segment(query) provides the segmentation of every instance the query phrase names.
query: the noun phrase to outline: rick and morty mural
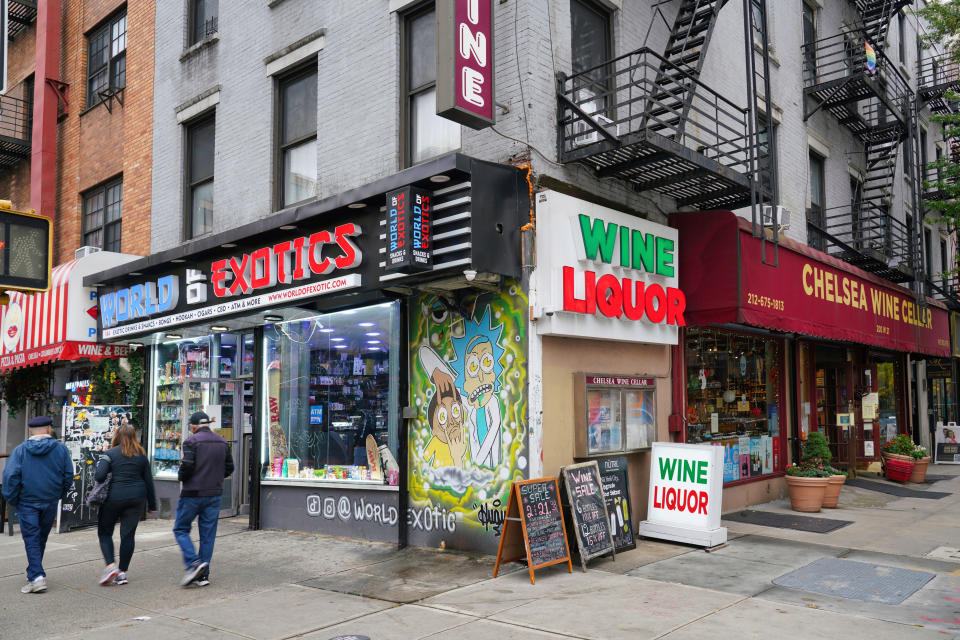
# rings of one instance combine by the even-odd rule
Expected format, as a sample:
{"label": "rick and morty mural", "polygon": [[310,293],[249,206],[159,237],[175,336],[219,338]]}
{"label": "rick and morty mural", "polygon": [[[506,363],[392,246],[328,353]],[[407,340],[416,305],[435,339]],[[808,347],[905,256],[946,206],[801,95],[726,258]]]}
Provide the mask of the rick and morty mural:
{"label": "rick and morty mural", "polygon": [[500,293],[486,293],[461,300],[459,306],[432,296],[420,296],[411,307],[410,329],[411,403],[417,413],[409,428],[410,507],[408,514],[409,537],[411,544],[496,552],[511,481],[526,479],[528,463],[526,380],[526,322],[527,298],[517,283],[508,280]]}

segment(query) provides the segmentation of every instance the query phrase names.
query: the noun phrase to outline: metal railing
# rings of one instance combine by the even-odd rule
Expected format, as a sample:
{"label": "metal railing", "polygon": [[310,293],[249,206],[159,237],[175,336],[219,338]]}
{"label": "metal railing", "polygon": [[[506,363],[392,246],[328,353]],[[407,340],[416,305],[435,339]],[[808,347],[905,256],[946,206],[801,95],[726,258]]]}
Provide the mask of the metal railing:
{"label": "metal railing", "polygon": [[809,229],[820,242],[826,253],[837,256],[848,262],[857,262],[856,255],[893,268],[916,268],[918,240],[905,223],[877,206],[865,202],[857,205],[851,204],[826,209],[819,220],[809,220]]}
{"label": "metal railing", "polygon": [[955,187],[960,176],[960,167],[943,162],[929,164],[921,169],[922,173],[923,185],[922,193],[925,200],[945,200],[950,198],[949,190]]}
{"label": "metal railing", "polygon": [[[738,172],[747,173],[749,166],[749,143],[756,149],[756,140],[749,140],[747,121],[748,111],[713,91],[688,72],[648,48],[642,48],[571,76],[560,74],[558,79],[560,156],[563,161],[572,161],[573,152],[592,148],[596,154],[629,143],[632,135],[654,132]],[[592,153],[575,153],[579,159]]]}
{"label": "metal railing", "polygon": [[[880,48],[874,50],[875,61],[869,60],[867,53],[867,40],[864,34],[858,31],[846,31],[802,46],[802,59],[804,63],[804,85],[808,89],[831,83],[846,84],[838,81],[873,81],[883,94],[876,94],[902,113],[906,113],[909,107],[910,85]],[[873,92],[861,90],[854,94],[866,99]],[[838,99],[844,95],[838,88],[837,93]],[[849,97],[852,88],[845,94]]]}
{"label": "metal railing", "polygon": [[0,95],[0,137],[4,137],[24,143],[29,144],[31,138],[32,108],[32,101],[13,97],[8,95]]}
{"label": "metal railing", "polygon": [[949,53],[921,59],[919,67],[918,87],[921,93],[938,92],[941,87],[945,88],[952,84],[960,82],[960,63],[956,62]]}

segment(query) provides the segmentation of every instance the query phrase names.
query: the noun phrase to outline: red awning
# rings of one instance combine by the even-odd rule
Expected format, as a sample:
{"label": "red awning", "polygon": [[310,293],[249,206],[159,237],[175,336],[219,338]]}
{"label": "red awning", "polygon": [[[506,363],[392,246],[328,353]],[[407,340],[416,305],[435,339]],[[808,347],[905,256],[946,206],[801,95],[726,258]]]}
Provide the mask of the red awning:
{"label": "red awning", "polygon": [[19,351],[13,354],[0,356],[0,373],[5,373],[15,369],[38,365],[59,360],[71,361],[85,359],[94,361],[125,356],[129,354],[131,349],[125,345],[114,345],[91,342],[69,341],[63,341],[51,345]]}
{"label": "red awning", "polygon": [[[750,222],[727,210],[671,214],[671,225],[679,230],[678,242],[680,285],[687,298],[685,317],[688,326],[735,323],[834,340],[866,344],[892,350],[950,357],[949,314],[941,303],[928,298],[924,306],[918,306],[913,292],[788,238],[780,238],[777,267],[764,264],[760,239],[753,237]],[[766,243],[767,263],[773,263],[773,244]]]}

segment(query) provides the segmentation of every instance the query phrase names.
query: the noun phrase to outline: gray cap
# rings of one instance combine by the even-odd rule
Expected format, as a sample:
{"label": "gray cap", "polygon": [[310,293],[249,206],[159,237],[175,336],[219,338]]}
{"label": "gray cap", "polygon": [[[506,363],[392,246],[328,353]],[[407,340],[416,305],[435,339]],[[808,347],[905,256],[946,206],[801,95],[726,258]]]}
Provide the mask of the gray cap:
{"label": "gray cap", "polygon": [[209,415],[202,411],[199,411],[192,414],[189,419],[189,424],[194,425],[210,425],[210,420]]}

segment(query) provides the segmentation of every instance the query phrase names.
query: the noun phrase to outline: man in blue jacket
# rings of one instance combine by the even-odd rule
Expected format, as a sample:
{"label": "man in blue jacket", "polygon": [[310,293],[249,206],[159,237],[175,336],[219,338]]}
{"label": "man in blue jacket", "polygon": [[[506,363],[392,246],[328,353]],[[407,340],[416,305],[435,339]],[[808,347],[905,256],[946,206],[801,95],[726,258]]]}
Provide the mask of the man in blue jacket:
{"label": "man in blue jacket", "polygon": [[[221,503],[224,478],[228,477],[234,472],[234,463],[228,443],[221,437],[210,430],[210,418],[205,412],[199,411],[190,416],[189,425],[193,434],[183,442],[182,457],[178,473],[181,487],[174,528],[175,538],[181,548],[186,571],[181,581],[182,586],[192,585],[205,586],[209,585],[209,565],[212,557]],[[195,550],[190,534],[193,519],[198,520],[199,550]]]}
{"label": "man in blue jacket", "polygon": [[47,539],[56,517],[58,503],[74,485],[74,468],[69,451],[65,445],[52,438],[51,433],[52,418],[45,416],[30,419],[28,424],[30,436],[28,440],[16,447],[9,458],[3,474],[2,493],[7,502],[16,508],[28,561],[27,574],[28,583],[20,589],[22,593],[41,593],[47,590],[46,578],[42,563]]}

